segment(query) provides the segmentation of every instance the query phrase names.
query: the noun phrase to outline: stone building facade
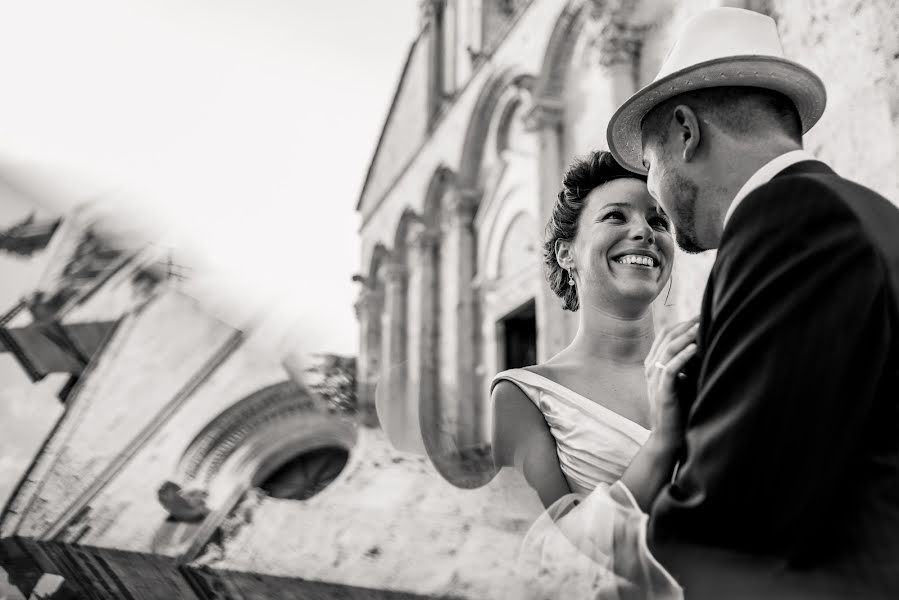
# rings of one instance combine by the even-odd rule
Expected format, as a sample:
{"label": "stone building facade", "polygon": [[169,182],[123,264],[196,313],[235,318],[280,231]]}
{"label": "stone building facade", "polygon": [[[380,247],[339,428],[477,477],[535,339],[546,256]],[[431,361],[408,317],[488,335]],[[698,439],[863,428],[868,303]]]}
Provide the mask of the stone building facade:
{"label": "stone building facade", "polygon": [[[436,428],[453,431],[460,445],[485,441],[489,430],[488,387],[493,373],[548,358],[567,344],[576,330],[576,316],[563,312],[542,275],[542,235],[565,167],[574,156],[605,147],[606,123],[621,101],[652,80],[685,19],[712,5],[737,6],[769,14],[777,20],[787,56],[815,70],[826,83],[829,99],[824,117],[806,138],[806,147],[846,177],[858,180],[894,200],[899,198],[899,6],[888,0],[718,0],[422,0],[421,35],[413,42],[358,201],[362,247],[358,315],[360,326],[360,397],[395,415],[389,420],[409,432],[417,430],[421,410],[436,414]],[[714,252],[692,257],[678,252],[670,290],[658,299],[654,312],[657,324],[683,319],[697,311]],[[410,435],[404,444],[413,447],[422,443]]]}
{"label": "stone building facade", "polygon": [[191,280],[177,282],[155,244],[124,248],[110,242],[90,210],[79,210],[65,219],[50,241],[47,271],[34,292],[0,316],[0,351],[10,353],[33,380],[60,373],[69,376],[59,395],[65,410],[0,514],[0,566],[26,598],[45,574],[61,575],[65,583],[54,597],[93,600],[232,600],[314,598],[483,598],[499,596],[513,574],[515,549],[541,507],[534,494],[515,473],[504,473],[476,491],[458,490],[442,479],[424,457],[398,452],[387,443],[382,432],[332,408],[307,390],[304,371],[289,343],[276,347],[276,332],[251,310],[218,306]]}

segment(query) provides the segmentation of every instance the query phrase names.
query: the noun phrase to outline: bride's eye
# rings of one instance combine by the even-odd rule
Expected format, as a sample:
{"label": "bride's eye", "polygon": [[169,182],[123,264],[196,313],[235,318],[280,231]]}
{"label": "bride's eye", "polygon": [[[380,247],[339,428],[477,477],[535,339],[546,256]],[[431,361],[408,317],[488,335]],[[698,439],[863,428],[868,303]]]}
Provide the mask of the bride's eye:
{"label": "bride's eye", "polygon": [[624,221],[625,218],[622,212],[615,210],[617,211],[612,211],[606,214],[602,219],[602,221],[611,220],[609,219]]}
{"label": "bride's eye", "polygon": [[662,217],[655,217],[650,220],[653,226],[667,231],[669,229],[669,225],[668,220]]}

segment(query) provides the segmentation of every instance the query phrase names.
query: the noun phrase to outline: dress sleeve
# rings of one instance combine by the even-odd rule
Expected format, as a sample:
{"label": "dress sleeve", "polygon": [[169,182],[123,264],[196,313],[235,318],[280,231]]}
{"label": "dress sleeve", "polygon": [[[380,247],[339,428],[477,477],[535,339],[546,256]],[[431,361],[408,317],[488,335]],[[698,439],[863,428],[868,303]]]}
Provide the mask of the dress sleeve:
{"label": "dress sleeve", "polygon": [[637,598],[676,600],[684,596],[677,582],[653,556],[647,546],[646,539],[647,514],[643,513],[624,484],[618,482],[613,485],[601,484],[588,495],[571,494],[562,498],[545,511],[530,529],[520,550],[518,566],[523,582],[522,589],[515,591],[515,598],[595,598],[602,599]]}

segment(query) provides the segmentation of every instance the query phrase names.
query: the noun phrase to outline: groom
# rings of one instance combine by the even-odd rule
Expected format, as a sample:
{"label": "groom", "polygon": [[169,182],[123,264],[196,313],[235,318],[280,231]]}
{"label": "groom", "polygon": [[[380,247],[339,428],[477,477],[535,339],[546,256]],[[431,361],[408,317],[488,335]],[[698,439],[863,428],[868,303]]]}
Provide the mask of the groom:
{"label": "groom", "polygon": [[843,178],[802,149],[802,137],[824,113],[825,89],[819,78],[802,66],[783,58],[775,23],[768,17],[738,8],[708,9],[691,21],[673,48],[655,81],[629,99],[616,113],[608,127],[608,145],[617,159],[631,170],[648,175],[648,187],[674,222],[680,247],[689,252],[719,249],[704,295],[698,335],[698,358],[689,370],[685,395],[686,434],[679,470],[657,498],[650,512],[648,542],[654,553],[683,586],[688,598],[773,597],[899,598],[899,210],[877,193]]}

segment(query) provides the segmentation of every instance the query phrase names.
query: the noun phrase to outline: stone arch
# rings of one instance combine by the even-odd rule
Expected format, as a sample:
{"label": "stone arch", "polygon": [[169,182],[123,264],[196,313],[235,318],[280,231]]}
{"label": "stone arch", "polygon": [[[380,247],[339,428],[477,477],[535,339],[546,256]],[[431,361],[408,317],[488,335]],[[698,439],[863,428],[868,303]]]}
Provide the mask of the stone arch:
{"label": "stone arch", "polygon": [[422,222],[421,218],[412,208],[406,208],[403,212],[397,225],[394,235],[392,260],[399,264],[405,264],[408,259],[408,252],[410,243],[410,239],[414,234],[416,229]]}
{"label": "stone arch", "polygon": [[439,228],[444,203],[444,197],[449,190],[455,188],[457,181],[456,175],[447,165],[440,165],[435,171],[431,178],[426,191],[422,214],[422,219],[425,225],[430,228]]}
{"label": "stone arch", "polygon": [[371,259],[369,265],[367,280],[366,282],[368,286],[373,288],[377,286],[380,276],[380,269],[386,264],[391,254],[383,244],[378,243],[373,250]]}
{"label": "stone arch", "polygon": [[493,76],[484,87],[475,105],[464,139],[460,161],[459,185],[462,190],[475,190],[479,188],[482,161],[490,123],[503,95],[510,86],[518,86],[529,90],[533,89],[534,81],[533,75],[525,73],[518,67],[509,67]]}
{"label": "stone arch", "polygon": [[534,240],[540,240],[536,233],[538,229],[533,213],[535,209],[527,203],[527,190],[520,185],[515,185],[503,191],[500,200],[502,207],[483,224],[485,234],[479,250],[483,255],[481,277],[486,282],[491,282],[499,276],[499,257],[503,243],[513,222],[524,216],[533,229]]}
{"label": "stone arch", "polygon": [[496,142],[496,146],[495,150],[498,155],[502,155],[505,151],[509,149],[512,142],[512,131],[514,127],[513,119],[521,112],[523,102],[521,98],[513,98],[504,106],[498,122]]}
{"label": "stone arch", "polygon": [[536,227],[530,214],[522,211],[513,216],[506,227],[499,244],[494,268],[497,277],[504,277],[515,273],[519,270],[527,267],[525,260],[529,255],[538,252],[539,241],[535,239],[532,234]]}
{"label": "stone arch", "polygon": [[176,472],[176,479],[186,485],[208,489],[219,487],[230,493],[235,485],[257,485],[278,468],[298,454],[330,444],[350,451],[356,442],[356,429],[353,423],[330,413],[323,401],[295,382],[289,380],[265,387],[235,403],[217,416],[192,440],[183,454]]}
{"label": "stone arch", "polygon": [[175,527],[163,527],[151,543],[155,551],[176,554],[176,564],[186,564],[197,558],[227,518],[241,507],[246,507],[259,502],[265,493],[256,488],[264,485],[269,477],[286,465],[316,450],[335,448],[345,452],[337,473],[330,471],[327,482],[306,480],[301,485],[315,485],[315,493],[324,485],[346,477],[358,463],[359,455],[356,449],[358,431],[354,422],[331,413],[323,401],[295,382],[289,380],[267,386],[231,405],[213,419],[196,435],[182,455],[175,474],[175,482],[167,481],[159,488],[159,501],[176,521]]}
{"label": "stone arch", "polygon": [[564,91],[567,68],[571,60],[575,45],[584,27],[589,12],[586,5],[586,0],[571,0],[562,11],[556,22],[547,44],[541,69],[536,79],[534,87],[534,95],[537,102],[546,102],[561,103],[562,96]]}

